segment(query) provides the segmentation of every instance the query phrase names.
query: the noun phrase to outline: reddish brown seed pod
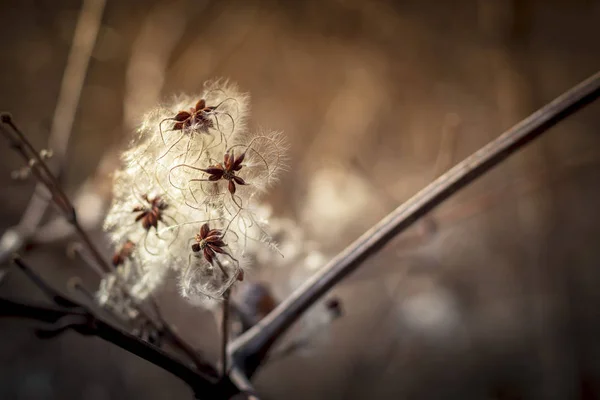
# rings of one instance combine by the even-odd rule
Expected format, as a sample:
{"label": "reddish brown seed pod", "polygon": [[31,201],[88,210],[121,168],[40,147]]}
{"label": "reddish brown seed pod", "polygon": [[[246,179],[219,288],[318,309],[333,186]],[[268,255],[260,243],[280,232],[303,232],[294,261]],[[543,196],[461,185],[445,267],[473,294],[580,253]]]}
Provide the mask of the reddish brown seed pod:
{"label": "reddish brown seed pod", "polygon": [[173,126],[172,130],[181,130],[196,125],[202,131],[207,131],[214,126],[213,122],[209,117],[209,113],[215,109],[215,107],[206,106],[206,102],[204,99],[200,99],[189,111],[179,111],[172,119],[176,121]]}
{"label": "reddish brown seed pod", "polygon": [[241,282],[244,280],[245,274],[243,270],[239,268],[237,276],[237,280]]}
{"label": "reddish brown seed pod", "polygon": [[208,223],[204,223],[201,227],[199,233],[195,237],[196,243],[192,244],[191,248],[193,252],[197,253],[201,251],[207,262],[212,265],[217,253],[222,254],[228,254],[223,248],[227,246],[222,239],[222,231],[217,229],[210,229]]}
{"label": "reddish brown seed pod", "polygon": [[162,221],[163,211],[168,208],[168,204],[162,200],[160,196],[157,196],[150,200],[147,195],[141,196],[148,205],[143,205],[137,206],[131,211],[138,214],[135,219],[136,222],[141,220],[143,228],[148,231],[153,227],[158,230],[158,222]]}
{"label": "reddish brown seed pod", "polygon": [[113,256],[112,260],[112,264],[116,267],[123,264],[127,258],[131,257],[132,254],[135,248],[135,243],[130,240],[127,240],[117,252]]}
{"label": "reddish brown seed pod", "polygon": [[233,195],[236,191],[236,184],[241,185],[246,185],[246,182],[240,177],[236,175],[236,172],[241,170],[243,166],[242,163],[245,158],[245,152],[235,158],[234,151],[232,150],[224,153],[223,163],[219,163],[215,165],[212,165],[205,169],[199,169],[209,175],[208,180],[211,181],[218,181],[222,179],[229,181],[228,184],[228,191]]}

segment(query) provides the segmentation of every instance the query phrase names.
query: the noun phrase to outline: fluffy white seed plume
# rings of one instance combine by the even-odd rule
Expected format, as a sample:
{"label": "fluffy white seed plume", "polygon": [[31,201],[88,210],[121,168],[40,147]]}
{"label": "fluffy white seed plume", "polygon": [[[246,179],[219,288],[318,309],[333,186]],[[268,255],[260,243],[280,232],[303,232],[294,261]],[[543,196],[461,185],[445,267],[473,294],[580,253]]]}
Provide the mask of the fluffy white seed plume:
{"label": "fluffy white seed plume", "polygon": [[[257,274],[259,277],[254,284],[239,289],[232,298],[241,316],[238,330],[248,329],[271,310],[269,299],[270,294],[279,299],[287,297],[319,269],[326,264],[327,258],[319,249],[319,243],[311,239],[299,225],[291,219],[272,216],[272,209],[267,205],[261,204],[253,210],[254,219],[262,224],[248,228],[255,236],[268,231],[270,247],[265,246],[261,242],[251,241],[245,247],[246,255],[257,265],[261,267]],[[290,349],[300,348],[304,354],[310,355],[315,348],[329,343],[331,322],[340,314],[339,300],[333,296],[320,302],[306,312],[288,335],[281,342],[278,348],[283,355]],[[273,251],[274,244],[277,243],[277,251]],[[333,308],[334,302],[339,305]]]}
{"label": "fluffy white seed plume", "polygon": [[[269,242],[269,235],[253,212],[258,196],[275,181],[285,156],[285,147],[281,134],[264,131],[254,134],[246,131],[245,123],[249,107],[249,95],[239,92],[236,86],[223,79],[206,83],[204,92],[195,96],[180,96],[147,114],[132,145],[123,155],[123,168],[115,174],[113,204],[106,218],[104,226],[114,244],[118,245],[129,239],[136,245],[129,259],[139,273],[139,281],[152,282],[141,286],[155,290],[171,269],[178,274],[181,294],[195,303],[209,304],[211,300],[221,300],[225,292],[235,283],[243,279],[243,268],[249,263],[244,254],[249,244]],[[135,288],[135,283],[119,277],[131,290]]]}

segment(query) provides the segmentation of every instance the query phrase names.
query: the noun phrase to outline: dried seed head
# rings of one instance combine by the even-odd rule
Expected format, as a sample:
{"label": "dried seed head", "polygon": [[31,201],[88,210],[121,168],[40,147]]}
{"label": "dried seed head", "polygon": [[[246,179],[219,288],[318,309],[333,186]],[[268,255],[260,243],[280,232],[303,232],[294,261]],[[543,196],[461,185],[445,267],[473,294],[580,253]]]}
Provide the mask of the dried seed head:
{"label": "dried seed head", "polygon": [[[140,279],[164,279],[167,270],[175,270],[179,277],[180,293],[192,302],[206,304],[206,299],[221,300],[223,294],[235,283],[244,279],[243,269],[249,263],[245,253],[248,243],[269,242],[264,224],[257,219],[253,212],[258,194],[272,184],[281,167],[286,149],[280,134],[272,133],[248,134],[245,130],[245,122],[248,110],[248,95],[239,92],[236,86],[224,80],[217,80],[206,84],[203,93],[193,96],[182,96],[147,114],[132,145],[123,155],[123,168],[115,174],[113,203],[103,225],[115,245],[123,243],[126,237],[136,243],[135,261],[142,273]],[[205,234],[217,230],[212,236],[202,235],[202,226],[207,226]],[[146,284],[150,288],[158,285]]]}

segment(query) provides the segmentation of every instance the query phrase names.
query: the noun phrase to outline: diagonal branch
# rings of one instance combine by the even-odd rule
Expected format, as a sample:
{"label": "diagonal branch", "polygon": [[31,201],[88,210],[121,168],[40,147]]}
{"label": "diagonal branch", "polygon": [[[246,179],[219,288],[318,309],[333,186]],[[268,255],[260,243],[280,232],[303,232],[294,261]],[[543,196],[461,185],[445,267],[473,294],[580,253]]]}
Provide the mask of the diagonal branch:
{"label": "diagonal branch", "polygon": [[248,400],[259,400],[259,397],[254,388],[245,375],[241,371],[238,367],[234,366],[230,371],[229,377],[230,377],[232,383],[238,388],[241,393],[245,394]]}
{"label": "diagonal branch", "polygon": [[252,376],[276,339],[282,335],[301,315],[325,293],[398,234],[459,190],[494,167],[557,123],[593,101],[600,95],[600,71],[566,92],[516,125],[445,173],[391,213],[366,232],[308,280],[259,323],[232,342],[229,348],[229,353],[235,363],[239,365],[248,376]]}
{"label": "diagonal branch", "polygon": [[60,293],[51,286],[32,269],[17,255],[13,260],[14,262],[29,279],[46,295],[48,299],[63,307],[69,308],[79,306],[67,298]]}
{"label": "diagonal branch", "polygon": [[227,348],[229,336],[229,328],[230,294],[230,290],[227,290],[224,294],[224,299],[222,305],[223,309],[222,310],[221,333],[221,376],[223,377],[227,376],[227,363],[228,359]]}
{"label": "diagonal branch", "polygon": [[167,336],[173,346],[179,349],[189,357],[200,370],[207,364],[200,355],[198,351],[194,348],[180,336],[175,327],[170,324],[165,318],[155,298],[151,296],[149,300],[149,303],[153,310],[160,324],[160,327]]}
{"label": "diagonal branch", "polygon": [[[8,114],[1,114],[0,133],[7,137],[11,145],[31,167],[32,172],[39,182],[46,186],[52,195],[52,199],[65,215],[66,219],[74,228],[78,235],[82,240],[93,257],[96,264],[103,268],[104,272],[109,273],[113,268],[109,265],[87,233],[82,227],[77,217],[76,211],[73,205],[62,189],[57,179],[48,166]],[[174,328],[163,318],[157,305],[151,301],[162,327],[158,327],[153,318],[151,318],[141,305],[137,303],[137,309],[148,322],[159,329],[163,329],[168,335],[169,340],[178,348],[188,355],[200,369],[205,365],[199,354],[177,335]],[[35,273],[30,269],[26,268],[17,261],[17,263],[34,282],[40,286],[41,279],[36,279]],[[122,287],[124,294],[131,298],[130,292]],[[33,159],[35,162],[28,162]],[[94,265],[90,266],[94,269]]]}
{"label": "diagonal branch", "polygon": [[148,343],[103,319],[89,307],[84,304],[63,295],[46,282],[23,260],[17,256],[14,260],[17,265],[55,305],[43,305],[0,298],[0,317],[21,317],[33,319],[52,324],[49,330],[37,330],[44,337],[54,337],[68,329],[72,329],[81,334],[97,336],[141,357],[173,374],[186,382],[198,395],[222,391],[221,398],[226,398],[235,390],[235,386],[225,377],[220,377],[215,369],[210,365],[197,360],[195,368],[189,366],[176,359],[159,348]]}
{"label": "diagonal branch", "polygon": [[[93,257],[96,263],[102,267],[105,272],[109,272],[113,270],[104,258],[85,230],[82,227],[77,218],[76,210],[62,189],[58,181],[46,163],[32,145],[27,138],[14,122],[9,114],[2,114],[1,121],[0,131],[9,141],[22,157],[26,164],[30,165],[32,172],[35,176],[48,190],[51,193],[53,202],[60,208],[68,222],[73,225],[77,233],[82,240]],[[11,133],[6,127],[10,128]]]}
{"label": "diagonal branch", "polygon": [[[100,27],[106,0],[85,0],[80,11],[65,69],[57,102],[53,117],[48,146],[53,152],[55,161],[58,165],[57,169],[60,174],[64,168],[69,140],[72,132],[73,123],[92,53]],[[18,225],[5,233],[0,240],[0,264],[8,260],[13,252],[17,251],[35,232],[48,206],[48,200],[40,197],[38,194],[43,191],[44,183],[38,182],[34,193]]]}
{"label": "diagonal branch", "polygon": [[83,319],[84,323],[68,325],[68,327],[81,334],[96,336],[120,347],[148,361],[181,379],[191,387],[198,396],[205,394],[213,394],[219,398],[227,398],[228,394],[223,392],[230,392],[231,388],[224,385],[218,386],[218,379],[216,371],[207,368],[201,372],[189,367],[162,350],[95,316],[87,311],[78,311],[85,306],[80,306],[77,311],[56,306],[38,304],[33,302],[23,302],[0,297],[0,317],[16,317],[33,319],[47,323],[57,323],[62,319],[68,317],[77,317],[78,321]]}

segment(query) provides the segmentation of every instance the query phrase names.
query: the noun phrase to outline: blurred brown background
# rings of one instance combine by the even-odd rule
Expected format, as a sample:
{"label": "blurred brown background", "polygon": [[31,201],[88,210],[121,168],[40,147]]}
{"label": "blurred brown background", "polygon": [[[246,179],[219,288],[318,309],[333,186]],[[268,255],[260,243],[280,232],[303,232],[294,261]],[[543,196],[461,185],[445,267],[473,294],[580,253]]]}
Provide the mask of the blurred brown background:
{"label": "blurred brown background", "polygon": [[[142,112],[176,92],[199,92],[205,79],[228,77],[252,95],[251,128],[263,126],[284,131],[291,145],[289,170],[268,197],[277,215],[294,218],[328,255],[335,254],[375,222],[447,169],[538,108],[600,68],[600,1],[586,0],[336,1],[108,1],[75,119],[64,182],[70,194],[93,176],[101,159],[124,144]],[[309,351],[270,362],[254,379],[258,390],[267,399],[600,399],[600,273],[597,266],[600,259],[600,104],[596,103],[574,116],[443,205],[426,220],[395,240],[336,289],[345,306],[345,316],[329,326],[326,340],[317,341]],[[44,342],[34,336],[31,322],[1,320],[0,325],[0,399],[64,399],[189,398],[190,391],[172,376],[102,341],[70,334]],[[39,149],[46,145],[81,1],[13,1],[0,2],[0,109],[10,111]],[[169,291],[162,295],[168,315],[185,337],[216,360],[217,338],[212,317],[183,304]],[[32,183],[11,181],[10,174],[21,162],[4,144],[0,149],[0,230],[17,224],[33,191]],[[74,274],[86,275],[65,254],[66,240],[32,250],[29,260],[57,286]],[[30,284],[15,273],[3,282],[0,292],[10,296],[40,297]],[[107,157],[108,170],[117,165]],[[102,174],[94,184],[107,183]]]}

